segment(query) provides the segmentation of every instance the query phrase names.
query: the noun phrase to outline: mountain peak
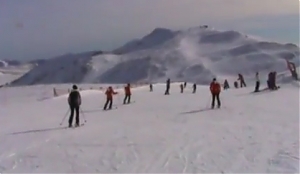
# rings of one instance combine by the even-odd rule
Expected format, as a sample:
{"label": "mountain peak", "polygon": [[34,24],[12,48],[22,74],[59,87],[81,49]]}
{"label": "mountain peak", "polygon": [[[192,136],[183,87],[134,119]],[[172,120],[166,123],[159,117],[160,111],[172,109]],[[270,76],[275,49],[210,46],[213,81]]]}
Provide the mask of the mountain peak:
{"label": "mountain peak", "polygon": [[174,33],[172,30],[164,28],[155,28],[152,32],[144,37],[142,38],[145,39],[153,37],[164,37],[173,35]]}
{"label": "mountain peak", "polygon": [[169,29],[165,28],[155,28],[149,35],[163,34],[168,33],[173,33],[173,31]]}
{"label": "mountain peak", "polygon": [[118,54],[122,54],[129,53],[135,51],[143,50],[152,48],[158,46],[175,37],[176,33],[169,29],[163,28],[155,28],[152,32],[140,39],[137,39],[133,41],[131,41],[127,43],[123,46],[113,51],[114,53]]}

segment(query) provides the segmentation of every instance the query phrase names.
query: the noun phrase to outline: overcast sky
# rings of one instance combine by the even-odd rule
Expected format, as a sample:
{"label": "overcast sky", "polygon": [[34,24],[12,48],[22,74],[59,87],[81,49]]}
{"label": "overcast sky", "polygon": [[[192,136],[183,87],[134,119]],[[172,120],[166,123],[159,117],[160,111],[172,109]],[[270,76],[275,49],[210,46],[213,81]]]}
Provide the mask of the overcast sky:
{"label": "overcast sky", "polygon": [[23,60],[27,59],[48,58],[62,54],[72,52],[77,52],[93,50],[111,50],[133,39],[141,37],[147,34],[157,27],[164,27],[172,29],[178,29],[192,27],[206,24],[212,26],[223,29],[233,29],[284,42],[288,42],[299,43],[299,0],[0,0],[0,59],[16,59]]}

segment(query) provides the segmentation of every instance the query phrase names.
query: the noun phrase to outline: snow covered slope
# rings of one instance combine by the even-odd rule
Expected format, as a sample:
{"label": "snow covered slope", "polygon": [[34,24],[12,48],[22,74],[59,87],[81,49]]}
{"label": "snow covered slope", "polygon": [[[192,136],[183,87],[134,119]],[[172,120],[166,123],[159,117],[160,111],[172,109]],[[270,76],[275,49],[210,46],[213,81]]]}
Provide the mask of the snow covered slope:
{"label": "snow covered slope", "polygon": [[13,83],[15,85],[43,84],[76,82],[93,83],[99,82],[104,83],[124,83],[142,81],[161,82],[169,78],[174,81],[182,81],[195,82],[201,84],[208,84],[213,77],[236,77],[238,73],[244,74],[245,78],[254,79],[255,72],[258,71],[265,75],[270,71],[277,71],[279,73],[287,70],[285,59],[288,59],[294,62],[299,66],[299,47],[292,44],[283,44],[265,41],[257,39],[236,31],[223,31],[201,26],[181,31],[173,31],[165,29],[157,29],[145,37],[137,41],[145,44],[142,45],[131,42],[117,50],[123,54],[96,54],[87,53],[72,55],[68,55],[49,60],[44,63]]}
{"label": "snow covered slope", "polygon": [[14,74],[8,74],[0,72],[0,86],[4,85],[13,81],[21,77],[23,75],[21,74],[22,75]]}
{"label": "snow covered slope", "polygon": [[[116,96],[114,105],[119,108],[105,112],[101,111],[104,101],[103,92],[90,90],[82,92],[82,109],[85,113],[81,117],[81,122],[87,121],[84,126],[76,129],[65,129],[59,124],[68,110],[66,95],[37,102],[36,99],[49,94],[43,94],[47,86],[41,86],[6,88],[0,89],[0,173],[8,172],[41,173],[101,173],[147,173],[208,173],[299,173],[299,88],[291,85],[281,85],[281,89],[277,91],[251,94],[253,87],[223,91],[221,95],[222,109],[212,110],[207,109],[210,103],[210,97],[207,86],[198,87],[197,94],[191,94],[190,83],[183,94],[179,94],[179,84],[172,84],[170,96],[163,96],[165,85],[155,85],[152,93],[148,91],[148,86],[134,89],[132,99],[136,102],[125,106],[121,105],[123,92]],[[66,119],[63,125],[68,125]]]}
{"label": "snow covered slope", "polygon": [[91,58],[94,52],[86,52],[79,54],[68,54],[51,59],[47,60],[42,64],[34,68],[23,76],[15,81],[12,82],[12,85],[27,85],[40,84],[63,83],[68,83],[72,82],[76,83],[81,82],[85,75],[88,70],[89,66],[87,65]]}
{"label": "snow covered slope", "polygon": [[15,60],[0,60],[0,85],[7,83],[8,83],[19,78],[26,73],[31,70],[34,66],[33,64],[25,62],[23,62]]}
{"label": "snow covered slope", "polygon": [[31,67],[27,66],[8,66],[0,68],[0,86],[11,83],[13,81],[21,77],[31,69]]}

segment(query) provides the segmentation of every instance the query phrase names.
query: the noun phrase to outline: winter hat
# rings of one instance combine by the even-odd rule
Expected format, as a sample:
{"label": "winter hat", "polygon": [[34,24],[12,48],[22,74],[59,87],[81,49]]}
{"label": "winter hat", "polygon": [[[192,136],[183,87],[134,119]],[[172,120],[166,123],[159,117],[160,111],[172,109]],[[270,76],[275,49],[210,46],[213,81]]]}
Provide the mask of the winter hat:
{"label": "winter hat", "polygon": [[71,87],[75,90],[77,90],[79,88],[75,85],[74,85]]}

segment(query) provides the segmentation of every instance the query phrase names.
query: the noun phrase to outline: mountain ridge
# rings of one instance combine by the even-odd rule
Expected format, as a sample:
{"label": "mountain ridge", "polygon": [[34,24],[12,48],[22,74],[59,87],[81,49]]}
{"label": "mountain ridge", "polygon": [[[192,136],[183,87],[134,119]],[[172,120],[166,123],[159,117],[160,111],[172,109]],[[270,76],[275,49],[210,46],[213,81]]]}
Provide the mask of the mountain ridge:
{"label": "mountain ridge", "polygon": [[[190,28],[186,30],[173,31],[169,29],[159,28],[155,29],[150,33],[138,40],[131,41],[111,52],[85,52],[77,54],[71,54],[50,59],[39,66],[34,68],[22,77],[11,84],[14,85],[25,85],[59,83],[132,83],[140,81],[155,82],[164,82],[166,78],[170,78],[175,81],[186,81],[206,84],[210,82],[211,78],[219,76],[234,76],[239,73],[251,76],[257,71],[261,71],[264,73],[275,70],[281,72],[286,71],[285,58],[294,61],[299,67],[299,47],[294,44],[283,44],[255,38],[239,32],[231,30],[227,31],[218,30],[207,26],[200,26]],[[135,45],[139,42],[145,43],[142,47],[139,45]],[[73,73],[77,73],[77,77],[71,77]],[[50,76],[45,76],[45,74],[53,74]],[[73,70],[75,66],[79,70]],[[66,67],[62,70],[60,66]]]}

